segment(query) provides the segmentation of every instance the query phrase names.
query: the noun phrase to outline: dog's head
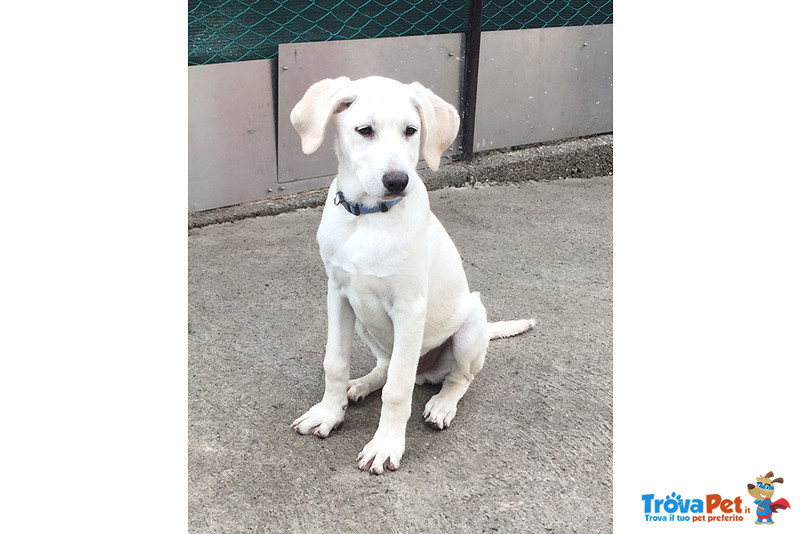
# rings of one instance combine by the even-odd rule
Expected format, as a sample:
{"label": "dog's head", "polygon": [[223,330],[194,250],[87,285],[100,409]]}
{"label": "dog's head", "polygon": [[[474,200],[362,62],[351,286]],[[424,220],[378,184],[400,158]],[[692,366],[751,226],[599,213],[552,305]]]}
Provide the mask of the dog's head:
{"label": "dog's head", "polygon": [[437,170],[441,156],[455,139],[459,128],[459,117],[454,107],[417,82],[406,84],[382,77],[369,77],[353,81],[345,77],[323,80],[312,85],[291,112],[291,122],[300,135],[304,154],[311,154],[322,144],[327,123],[333,122],[337,131],[336,152],[340,162],[340,175],[343,168],[348,179],[355,178],[362,193],[378,200],[402,195],[419,159],[420,150],[425,161],[432,170]]}
{"label": "dog's head", "polygon": [[756,478],[757,484],[747,484],[748,492],[752,497],[760,500],[767,499],[771,499],[774,493],[775,483],[783,483],[783,477],[773,478],[773,473],[771,471],[762,477],[760,476]]}

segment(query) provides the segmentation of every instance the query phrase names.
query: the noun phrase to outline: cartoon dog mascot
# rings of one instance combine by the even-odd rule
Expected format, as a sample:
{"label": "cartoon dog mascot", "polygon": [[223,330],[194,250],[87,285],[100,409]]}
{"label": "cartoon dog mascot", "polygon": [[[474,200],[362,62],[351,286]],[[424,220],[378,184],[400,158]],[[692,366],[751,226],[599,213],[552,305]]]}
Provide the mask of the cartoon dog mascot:
{"label": "cartoon dog mascot", "polygon": [[756,485],[750,484],[747,485],[749,495],[755,498],[755,503],[757,506],[757,519],[756,524],[773,524],[772,515],[780,510],[790,508],[790,504],[787,500],[782,498],[773,502],[771,499],[774,493],[774,483],[784,483],[783,478],[779,477],[773,479],[773,472],[769,471],[764,477],[758,476]]}

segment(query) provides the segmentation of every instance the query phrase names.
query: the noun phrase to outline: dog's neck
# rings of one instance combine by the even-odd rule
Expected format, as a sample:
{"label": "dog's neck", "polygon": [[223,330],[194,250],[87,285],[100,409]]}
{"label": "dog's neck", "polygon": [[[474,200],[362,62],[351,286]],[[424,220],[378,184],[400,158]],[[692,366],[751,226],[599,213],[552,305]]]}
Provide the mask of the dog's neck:
{"label": "dog's neck", "polygon": [[334,198],[334,204],[342,206],[347,211],[355,216],[388,211],[390,208],[401,201],[403,197],[396,198],[387,202],[381,201],[376,205],[370,206],[349,201],[345,197],[341,191],[338,190]]}

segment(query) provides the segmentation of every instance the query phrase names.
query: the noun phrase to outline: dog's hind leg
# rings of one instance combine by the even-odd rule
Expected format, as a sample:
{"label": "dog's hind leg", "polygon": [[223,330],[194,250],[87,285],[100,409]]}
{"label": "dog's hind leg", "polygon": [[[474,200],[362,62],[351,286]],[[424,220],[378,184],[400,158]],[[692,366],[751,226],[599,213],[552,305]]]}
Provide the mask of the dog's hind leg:
{"label": "dog's hind leg", "polygon": [[347,395],[350,401],[356,402],[361,400],[371,393],[383,387],[386,383],[388,367],[391,355],[382,348],[374,338],[358,320],[356,323],[356,331],[361,338],[368,346],[376,358],[377,362],[375,368],[367,374],[359,378],[349,380]]}
{"label": "dog's hind leg", "polygon": [[459,400],[463,397],[473,379],[483,366],[489,341],[486,311],[480,300],[480,294],[475,292],[470,295],[471,302],[470,310],[465,320],[453,336],[452,351],[454,362],[451,371],[445,376],[441,391],[432,397],[425,407],[424,416],[427,423],[439,429],[443,429],[449,426],[456,413]]}

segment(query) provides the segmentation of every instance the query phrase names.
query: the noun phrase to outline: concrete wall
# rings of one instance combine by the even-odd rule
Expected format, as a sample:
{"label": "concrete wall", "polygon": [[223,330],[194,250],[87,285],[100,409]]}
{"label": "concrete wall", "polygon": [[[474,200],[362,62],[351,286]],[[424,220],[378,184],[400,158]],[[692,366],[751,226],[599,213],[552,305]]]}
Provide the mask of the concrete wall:
{"label": "concrete wall", "polygon": [[[347,76],[354,78],[375,74],[391,77],[405,82],[419,81],[455,105],[459,104],[464,61],[464,34],[439,35],[280,45],[278,59],[189,67],[189,213],[327,187],[336,169],[330,135],[314,156],[302,155],[299,138],[288,121],[289,112],[311,83],[326,77]],[[612,25],[597,25],[482,33],[474,150],[481,151],[603,133],[612,131]],[[459,137],[446,155],[457,155],[461,150]]]}

